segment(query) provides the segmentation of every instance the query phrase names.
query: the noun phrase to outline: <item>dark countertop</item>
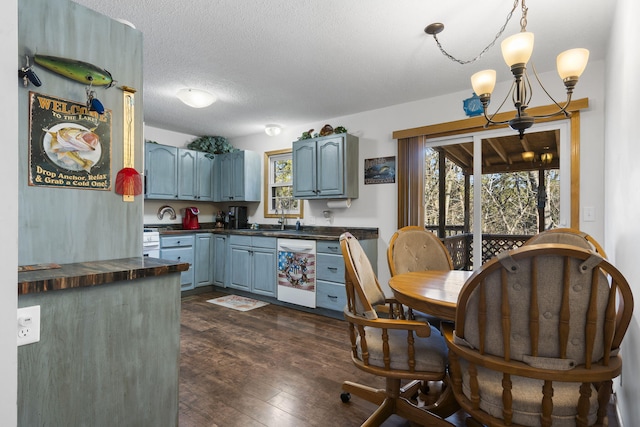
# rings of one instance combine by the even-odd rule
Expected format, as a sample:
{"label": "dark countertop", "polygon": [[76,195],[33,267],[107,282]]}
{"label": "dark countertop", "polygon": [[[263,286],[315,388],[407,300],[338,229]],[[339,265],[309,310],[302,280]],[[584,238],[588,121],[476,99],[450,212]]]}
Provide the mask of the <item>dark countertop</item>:
{"label": "dark countertop", "polygon": [[134,257],[121,259],[54,265],[54,268],[18,272],[18,295],[66,289],[95,286],[125,280],[133,280],[147,277],[158,276],[188,270],[190,264],[145,257]]}
{"label": "dark countertop", "polygon": [[262,226],[258,229],[227,229],[215,228],[214,223],[202,223],[200,229],[194,230],[185,230],[178,224],[145,225],[145,228],[150,228],[157,229],[161,235],[176,235],[188,233],[205,233],[245,235],[299,239],[322,240],[337,240],[341,234],[348,231],[354,235],[358,240],[374,239],[378,239],[378,228],[346,227],[327,227],[305,226],[299,232],[292,227],[288,227],[284,230],[280,230],[277,226]]}

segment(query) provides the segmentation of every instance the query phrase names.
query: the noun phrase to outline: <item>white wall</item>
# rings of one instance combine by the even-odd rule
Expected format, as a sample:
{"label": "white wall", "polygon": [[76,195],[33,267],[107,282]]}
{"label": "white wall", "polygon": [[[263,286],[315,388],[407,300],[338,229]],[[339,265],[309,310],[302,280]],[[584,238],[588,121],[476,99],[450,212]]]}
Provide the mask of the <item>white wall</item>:
{"label": "white wall", "polygon": [[[390,276],[386,259],[386,251],[389,240],[397,227],[397,184],[363,185],[364,159],[397,155],[396,142],[391,136],[394,131],[466,118],[462,106],[462,100],[472,95],[470,90],[337,118],[329,118],[323,121],[285,129],[278,137],[270,137],[263,133],[229,140],[235,147],[261,152],[287,148],[304,132],[313,127],[317,133],[326,122],[334,127],[342,125],[351,133],[359,137],[359,172],[360,182],[359,199],[353,200],[351,208],[344,210],[334,210],[334,226],[379,227],[378,256],[377,265],[380,282],[385,288]],[[603,188],[604,90],[604,63],[598,61],[589,64],[576,89],[574,99],[589,98],[590,107],[581,113],[581,206],[591,206],[596,208],[596,221],[584,223],[580,227],[599,241],[603,240],[603,204],[604,192]],[[327,205],[319,201],[305,201],[303,224],[309,224],[309,217],[314,217],[316,225],[326,225],[322,212]],[[541,79],[556,99],[563,100],[564,87],[554,72],[542,74]],[[531,106],[551,104],[534,82],[534,98]],[[250,222],[268,223],[271,219],[263,219],[261,203]],[[497,86],[495,93],[496,98],[506,95],[510,82],[505,82]]]}
{"label": "white wall", "polygon": [[[606,75],[606,121],[605,144],[605,249],[611,260],[622,272],[630,283],[636,297],[640,294],[640,264],[638,260],[638,243],[640,239],[640,198],[638,188],[640,180],[640,168],[637,163],[640,158],[640,147],[637,129],[637,102],[640,97],[640,85],[635,71],[640,67],[640,53],[637,47],[640,34],[636,18],[640,12],[640,3],[634,0],[618,0],[610,41]],[[620,385],[616,388],[621,418],[625,427],[640,426],[640,382],[640,324],[637,313],[633,318],[621,347],[624,362]]]}
{"label": "white wall", "polygon": [[0,70],[0,91],[3,95],[0,104],[0,115],[3,119],[3,153],[5,160],[0,170],[1,194],[4,206],[0,211],[0,239],[3,243],[3,253],[0,259],[0,330],[0,377],[2,381],[0,388],[0,411],[3,426],[15,426],[17,422],[17,358],[16,335],[18,242],[18,125],[18,93],[19,81],[17,77],[18,61],[18,37],[17,0],[0,1],[0,16],[3,16],[3,23],[0,27],[0,55],[2,66]]}

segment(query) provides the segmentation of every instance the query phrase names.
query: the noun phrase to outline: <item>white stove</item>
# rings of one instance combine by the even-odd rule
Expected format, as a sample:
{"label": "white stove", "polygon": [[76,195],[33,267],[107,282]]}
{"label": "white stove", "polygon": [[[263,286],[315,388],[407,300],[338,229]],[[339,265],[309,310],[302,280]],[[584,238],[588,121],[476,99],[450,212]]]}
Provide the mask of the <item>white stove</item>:
{"label": "white stove", "polygon": [[155,229],[148,228],[144,228],[143,233],[143,257],[160,258],[160,241],[159,232]]}

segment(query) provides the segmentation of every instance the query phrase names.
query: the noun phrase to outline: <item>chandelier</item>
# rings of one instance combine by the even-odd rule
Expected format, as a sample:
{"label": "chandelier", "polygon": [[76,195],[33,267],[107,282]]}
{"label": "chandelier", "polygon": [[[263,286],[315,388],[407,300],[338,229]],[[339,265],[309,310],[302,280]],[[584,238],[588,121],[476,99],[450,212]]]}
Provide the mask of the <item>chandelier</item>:
{"label": "chandelier", "polygon": [[[570,118],[569,106],[574,88],[586,66],[589,54],[587,49],[580,48],[567,50],[557,56],[557,71],[565,86],[567,97],[563,106],[555,101],[541,83],[534,66],[532,65],[534,75],[542,89],[559,110],[549,115],[531,116],[526,112],[532,95],[532,89],[526,69],[527,63],[532,55],[534,40],[534,34],[526,30],[528,9],[524,0],[515,0],[512,8],[507,17],[506,21],[490,44],[483,49],[475,58],[465,61],[456,58],[444,50],[436,35],[445,28],[442,23],[434,23],[427,26],[424,31],[428,34],[433,36],[441,52],[450,59],[461,64],[474,62],[493,46],[502,33],[517,7],[520,3],[522,13],[520,21],[521,31],[505,39],[501,44],[502,54],[506,64],[510,67],[514,80],[508,94],[494,114],[488,114],[488,107],[496,82],[496,71],[491,69],[478,72],[472,75],[471,80],[473,89],[480,99],[486,121],[485,126],[507,124],[513,129],[518,131],[522,140],[525,130],[533,125],[536,119],[551,117],[562,114]],[[511,95],[517,113],[514,118],[504,121],[495,121],[494,118]]]}

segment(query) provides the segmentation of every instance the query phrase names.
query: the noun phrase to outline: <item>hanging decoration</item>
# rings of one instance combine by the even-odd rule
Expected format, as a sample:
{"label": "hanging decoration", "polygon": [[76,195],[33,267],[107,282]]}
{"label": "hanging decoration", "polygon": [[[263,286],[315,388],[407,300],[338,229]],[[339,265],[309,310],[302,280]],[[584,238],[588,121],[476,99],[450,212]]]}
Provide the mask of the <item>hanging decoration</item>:
{"label": "hanging decoration", "polygon": [[134,201],[134,196],[142,194],[142,180],[140,175],[134,166],[134,151],[135,147],[134,140],[134,109],[135,105],[134,98],[135,89],[126,86],[122,86],[123,94],[123,159],[124,167],[117,173],[116,180],[116,193],[123,196],[123,201],[128,202]]}
{"label": "hanging decoration", "polygon": [[114,86],[116,82],[114,81],[110,72],[98,66],[82,61],[72,59],[36,54],[34,58],[35,63],[48,70],[78,82],[85,84],[91,84],[95,86],[105,86],[108,88]]}
{"label": "hanging decoration", "polygon": [[22,67],[18,72],[19,77],[23,80],[23,86],[28,87],[30,81],[34,86],[38,87],[42,84],[40,80],[33,70],[29,63],[29,56],[25,55],[26,59],[26,63],[25,67]]}

